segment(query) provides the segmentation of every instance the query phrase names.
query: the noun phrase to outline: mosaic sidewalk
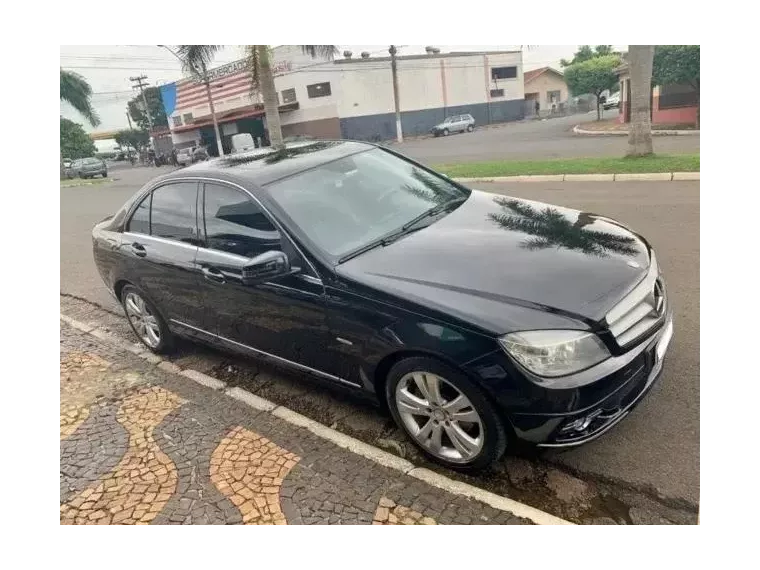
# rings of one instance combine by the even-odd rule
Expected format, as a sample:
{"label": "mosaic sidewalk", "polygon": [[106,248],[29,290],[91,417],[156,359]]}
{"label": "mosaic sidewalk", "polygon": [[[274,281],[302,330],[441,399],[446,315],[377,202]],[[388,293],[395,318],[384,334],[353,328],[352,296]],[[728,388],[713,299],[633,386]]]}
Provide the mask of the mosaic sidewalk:
{"label": "mosaic sidewalk", "polygon": [[269,414],[259,412],[227,396],[160,369],[138,357],[114,347],[61,323],[60,428],[60,524],[418,524],[531,524],[526,520],[461,496],[457,496],[363,458]]}

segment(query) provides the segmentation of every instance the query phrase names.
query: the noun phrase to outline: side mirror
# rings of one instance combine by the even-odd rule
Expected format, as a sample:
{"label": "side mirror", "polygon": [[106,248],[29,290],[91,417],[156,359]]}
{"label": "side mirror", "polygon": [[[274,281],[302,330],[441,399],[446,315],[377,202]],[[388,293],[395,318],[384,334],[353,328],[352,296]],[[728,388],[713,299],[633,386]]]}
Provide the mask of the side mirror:
{"label": "side mirror", "polygon": [[281,251],[273,250],[261,254],[253,258],[243,267],[242,274],[242,282],[247,285],[252,285],[268,281],[274,278],[286,275],[292,273],[290,263],[286,254]]}

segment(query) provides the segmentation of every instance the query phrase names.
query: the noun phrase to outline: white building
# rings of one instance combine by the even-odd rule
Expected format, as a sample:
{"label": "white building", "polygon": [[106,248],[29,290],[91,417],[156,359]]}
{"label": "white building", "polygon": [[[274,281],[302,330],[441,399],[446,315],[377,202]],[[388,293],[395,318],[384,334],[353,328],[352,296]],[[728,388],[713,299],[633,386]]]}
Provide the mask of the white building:
{"label": "white building", "polygon": [[[346,57],[332,61],[315,60],[303,54],[298,46],[280,46],[274,49],[275,83],[279,98],[282,127],[284,136],[305,135],[320,138],[341,138],[365,140],[384,140],[396,137],[395,116],[390,57]],[[397,56],[397,66],[402,127],[405,135],[423,135],[447,116],[465,113],[471,114],[479,125],[516,120],[524,117],[524,88],[521,51],[434,53],[430,50],[427,55]],[[212,70],[211,91],[224,145],[228,144],[229,137],[238,132],[249,132],[256,137],[264,134],[264,112],[260,94],[251,94],[250,77],[242,60]],[[160,88],[176,147],[188,146],[200,141],[215,149],[215,138],[205,87],[187,79]]]}

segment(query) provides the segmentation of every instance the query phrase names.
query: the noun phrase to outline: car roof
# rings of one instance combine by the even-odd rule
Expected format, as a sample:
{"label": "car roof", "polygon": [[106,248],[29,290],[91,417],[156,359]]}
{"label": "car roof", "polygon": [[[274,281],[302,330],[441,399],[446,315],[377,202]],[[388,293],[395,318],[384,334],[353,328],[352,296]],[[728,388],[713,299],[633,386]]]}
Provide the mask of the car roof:
{"label": "car roof", "polygon": [[347,156],[375,148],[372,144],[355,141],[331,140],[319,140],[287,143],[284,149],[277,151],[270,147],[260,148],[202,162],[174,172],[169,178],[181,178],[190,174],[200,177],[213,177],[247,182],[261,186],[272,182]]}

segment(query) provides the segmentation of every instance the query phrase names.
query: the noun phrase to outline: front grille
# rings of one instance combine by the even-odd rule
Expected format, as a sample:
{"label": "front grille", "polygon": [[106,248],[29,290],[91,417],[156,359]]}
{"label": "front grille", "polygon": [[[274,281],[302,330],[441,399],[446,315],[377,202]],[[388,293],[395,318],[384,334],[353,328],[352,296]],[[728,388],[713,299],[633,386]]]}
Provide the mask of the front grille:
{"label": "front grille", "polygon": [[661,321],[667,310],[667,301],[665,288],[655,256],[652,251],[650,267],[646,276],[634,289],[607,313],[606,319],[609,329],[619,346],[624,347],[653,331]]}

